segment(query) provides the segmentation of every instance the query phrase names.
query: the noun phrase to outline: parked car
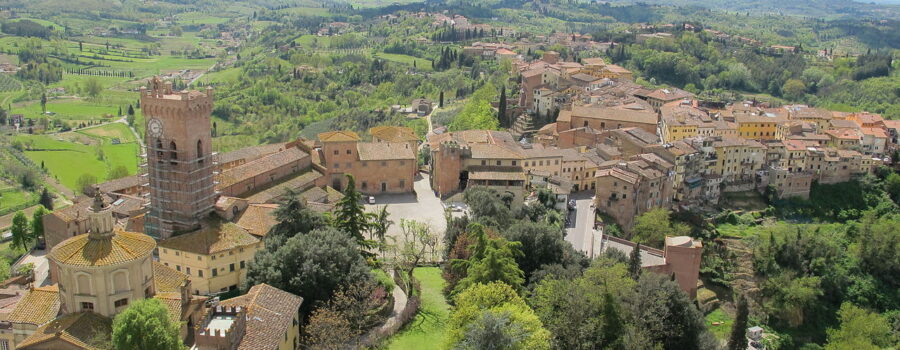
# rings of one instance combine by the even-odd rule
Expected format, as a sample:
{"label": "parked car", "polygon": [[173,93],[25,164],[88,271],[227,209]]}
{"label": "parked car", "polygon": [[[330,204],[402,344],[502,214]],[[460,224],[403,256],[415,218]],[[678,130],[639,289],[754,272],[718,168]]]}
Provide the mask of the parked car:
{"label": "parked car", "polygon": [[373,196],[368,196],[367,200],[368,204],[375,204],[375,197]]}
{"label": "parked car", "polygon": [[568,203],[568,209],[570,210],[574,210],[576,208],[576,204],[575,200],[570,200]]}

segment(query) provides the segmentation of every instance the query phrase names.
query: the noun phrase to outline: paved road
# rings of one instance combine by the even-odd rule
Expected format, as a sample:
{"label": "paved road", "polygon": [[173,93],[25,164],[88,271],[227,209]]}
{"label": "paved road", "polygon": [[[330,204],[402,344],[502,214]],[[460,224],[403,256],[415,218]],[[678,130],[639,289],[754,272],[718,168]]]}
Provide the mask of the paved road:
{"label": "paved road", "polygon": [[[402,239],[401,219],[414,220],[427,224],[438,237],[439,242],[443,242],[443,236],[446,229],[446,222],[442,202],[431,189],[428,174],[420,173],[414,184],[415,194],[394,194],[376,195],[376,205],[365,204],[366,212],[376,212],[386,205],[392,225],[388,229],[387,236],[395,238],[399,243]],[[436,251],[440,252],[442,248],[438,247]]]}
{"label": "paved road", "polygon": [[16,270],[20,266],[29,263],[34,263],[35,286],[42,286],[50,284],[49,275],[49,263],[46,256],[47,252],[44,250],[39,250],[35,249],[28,253],[22,258],[18,262],[15,266],[12,266],[12,271]]}
{"label": "paved road", "polygon": [[594,221],[595,217],[594,213],[594,209],[591,205],[592,192],[580,192],[572,195],[572,199],[576,200],[576,209],[569,213],[570,226],[566,229],[567,234],[565,239],[577,250],[587,253],[591,252]]}

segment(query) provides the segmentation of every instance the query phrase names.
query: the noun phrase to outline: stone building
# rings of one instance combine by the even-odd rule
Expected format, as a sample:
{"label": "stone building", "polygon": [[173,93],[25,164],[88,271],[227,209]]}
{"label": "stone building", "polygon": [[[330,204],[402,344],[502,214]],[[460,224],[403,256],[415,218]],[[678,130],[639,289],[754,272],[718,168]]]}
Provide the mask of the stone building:
{"label": "stone building", "polygon": [[[698,287],[700,266],[702,255],[702,242],[686,236],[666,236],[664,251],[646,246],[640,246],[641,264],[643,269],[651,272],[669,275],[674,274],[675,280],[681,289],[687,293],[691,298],[695,298]],[[629,256],[635,248],[636,244],[621,238],[605,235],[601,235],[599,253],[609,249],[617,250]]]}
{"label": "stone building", "polygon": [[515,141],[508,132],[481,130],[468,130],[457,132],[435,135],[428,140],[432,154],[432,188],[438,195],[443,197],[462,191],[471,186],[481,186],[493,188],[501,193],[509,192],[518,200],[523,200],[526,181],[526,175],[522,164],[526,157],[521,145]]}
{"label": "stone building", "polygon": [[653,154],[641,154],[633,157],[627,161],[615,162],[609,165],[600,167],[595,176],[596,184],[595,204],[597,209],[609,215],[625,230],[630,230],[636,217],[654,208],[670,208],[673,196],[673,173],[674,165]]}
{"label": "stone building", "polygon": [[149,177],[150,208],[147,215],[145,232],[152,236],[164,239],[178,233],[199,229],[201,218],[212,212],[217,194],[214,188],[213,170],[216,166],[212,150],[210,117],[214,98],[212,88],[207,88],[205,93],[194,91],[172,91],[172,82],[164,82],[157,78],[150,80],[150,87],[141,87],[140,95],[142,111],[146,119],[147,170]]}
{"label": "stone building", "polygon": [[55,246],[48,255],[51,274],[58,283],[50,286],[35,288],[24,295],[8,318],[12,326],[16,349],[94,349],[90,342],[97,333],[109,333],[112,318],[133,302],[148,298],[156,298],[164,303],[173,322],[181,325],[181,336],[186,339],[189,330],[198,320],[205,298],[193,298],[190,294],[190,281],[183,275],[153,261],[151,255],[156,247],[156,241],[151,237],[143,234],[124,231],[116,227],[111,208],[99,193],[95,197],[88,215],[89,232],[69,238]]}
{"label": "stone building", "polygon": [[658,118],[657,113],[651,110],[643,108],[639,106],[625,106],[611,107],[591,105],[583,105],[581,106],[574,106],[569,110],[561,110],[557,119],[558,131],[567,130],[572,128],[587,127],[600,131],[634,127],[641,128],[649,133],[656,134],[657,130]]}
{"label": "stone building", "polygon": [[192,282],[192,293],[196,295],[206,295],[236,290],[246,281],[247,265],[253,258],[255,252],[264,246],[260,238],[253,235],[246,229],[234,223],[212,218],[204,222],[201,229],[164,240],[159,242],[159,261],[168,267],[185,274]]}
{"label": "stone building", "polygon": [[316,150],[319,154],[320,164],[328,171],[325,175],[329,184],[335,189],[342,191],[347,185],[347,179],[345,175],[353,175],[356,182],[356,187],[360,192],[368,194],[389,193],[404,193],[413,192],[413,186],[418,169],[416,151],[410,142],[362,142],[360,137],[352,131],[334,131],[319,134],[318,138],[322,147]]}

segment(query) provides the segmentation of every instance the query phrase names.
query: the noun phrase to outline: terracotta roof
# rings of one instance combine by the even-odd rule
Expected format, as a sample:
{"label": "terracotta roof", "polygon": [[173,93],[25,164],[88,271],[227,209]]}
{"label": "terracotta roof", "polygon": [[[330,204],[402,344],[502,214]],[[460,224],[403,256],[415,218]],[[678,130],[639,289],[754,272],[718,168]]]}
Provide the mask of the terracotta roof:
{"label": "terracotta roof", "polygon": [[322,142],[342,142],[355,141],[359,141],[362,139],[355,132],[351,131],[339,130],[341,131],[332,131],[318,134],[318,139]]}
{"label": "terracotta roof", "polygon": [[884,120],[884,122],[883,122],[888,129],[896,129],[900,130],[900,120]]}
{"label": "terracotta roof", "polygon": [[151,237],[144,234],[116,229],[111,238],[91,239],[88,233],[69,238],[53,247],[48,257],[58,263],[75,266],[103,266],[116,265],[149,256],[156,247],[156,241]]}
{"label": "terracotta roof", "polygon": [[359,155],[359,159],[363,161],[382,160],[415,160],[416,158],[415,150],[410,147],[409,143],[403,142],[399,143],[389,142],[361,142],[357,144],[357,150]]}
{"label": "terracotta roof", "polygon": [[870,135],[879,138],[887,138],[887,134],[884,129],[880,128],[865,128],[865,127],[860,129],[863,134]]}
{"label": "terracotta roof", "polygon": [[478,169],[475,167],[470,167],[469,176],[469,180],[526,180],[525,174],[521,171],[502,171],[482,169]]}
{"label": "terracotta roof", "polygon": [[842,128],[851,129],[858,129],[859,125],[855,122],[850,120],[840,119],[832,119],[830,122],[833,128],[844,129]]}
{"label": "terracotta roof", "polygon": [[419,139],[411,128],[394,126],[377,126],[369,129],[369,132],[372,137],[387,142],[401,142],[418,141]]}
{"label": "terracotta roof", "polygon": [[154,261],[152,265],[155,289],[157,293],[180,293],[182,288],[189,280],[188,276],[180,272],[166,266],[158,262]]}
{"label": "terracotta roof", "polygon": [[680,89],[674,88],[670,88],[666,89],[660,89],[654,90],[648,94],[644,95],[645,97],[659,100],[664,101],[673,101],[692,97],[694,95],[689,92]]}
{"label": "terracotta roof", "polygon": [[274,225],[278,223],[273,212],[279,207],[275,204],[250,204],[244,211],[235,223],[239,226],[245,229],[250,233],[258,237],[264,237]]}
{"label": "terracotta roof", "polygon": [[614,167],[613,168],[601,169],[597,171],[595,177],[603,177],[610,176],[625,181],[629,183],[636,183],[638,179],[638,175],[629,171]]}
{"label": "terracotta roof", "polygon": [[91,350],[100,348],[92,346],[93,341],[95,334],[107,334],[111,333],[111,320],[98,314],[90,312],[81,312],[65,315],[50,322],[40,327],[31,335],[16,345],[16,349],[23,349],[40,344],[51,345],[54,343],[44,344],[50,342],[62,342],[70,344],[78,348],[83,349]]}
{"label": "terracotta roof", "polygon": [[247,197],[248,203],[270,203],[284,195],[287,190],[289,189],[297,191],[301,191],[313,186],[316,180],[324,175],[314,169],[296,176],[269,188]]}
{"label": "terracotta roof", "polygon": [[181,317],[183,313],[183,302],[180,292],[158,292],[154,296],[154,298],[160,301],[166,308],[168,313],[171,320],[175,322],[180,322],[182,318]]}
{"label": "terracotta roof", "polygon": [[128,176],[113,180],[105,182],[99,184],[100,191],[104,193],[115,192],[134,187],[143,185],[146,181],[142,177],[138,175],[134,175],[132,176]]}
{"label": "terracotta roof", "polygon": [[283,150],[286,143],[276,143],[274,144],[268,144],[242,148],[237,150],[221,154],[218,155],[218,160],[220,164],[224,164],[239,160],[243,160],[248,162],[279,151]]}
{"label": "terracotta roof", "polygon": [[60,302],[58,286],[55,284],[50,286],[34,288],[23,297],[9,316],[7,320],[13,323],[20,323],[40,326],[54,319],[59,312],[60,306]]}
{"label": "terracotta roof", "polygon": [[245,180],[275,169],[294,163],[298,162],[302,159],[309,156],[307,153],[294,146],[283,151],[274,153],[266,156],[223,171],[218,178],[219,183],[218,187],[225,188]]}
{"label": "terracotta roof", "polygon": [[520,159],[524,158],[524,152],[519,148],[505,147],[494,144],[470,144],[469,147],[471,151],[471,159]]}
{"label": "terracotta roof", "polygon": [[621,121],[636,123],[653,124],[657,124],[657,114],[651,110],[636,110],[596,106],[574,106],[570,116],[575,117]]}
{"label": "terracotta roof", "polygon": [[582,58],[581,61],[583,65],[606,65],[605,59],[601,58]]}
{"label": "terracotta roof", "polygon": [[293,327],[293,322],[299,311],[303,298],[271,286],[267,284],[260,284],[252,287],[245,295],[222,301],[219,305],[228,306],[241,306],[247,310],[247,318],[245,335],[237,349],[242,350],[263,350],[276,349],[284,338],[284,334]]}
{"label": "terracotta roof", "polygon": [[823,132],[833,137],[839,139],[847,139],[858,140],[860,137],[857,131],[852,129],[830,129]]}
{"label": "terracotta roof", "polygon": [[209,255],[245,246],[253,245],[259,243],[259,239],[252,235],[245,229],[230,222],[224,222],[217,220],[207,220],[201,229],[160,241],[159,247],[205,255]]}

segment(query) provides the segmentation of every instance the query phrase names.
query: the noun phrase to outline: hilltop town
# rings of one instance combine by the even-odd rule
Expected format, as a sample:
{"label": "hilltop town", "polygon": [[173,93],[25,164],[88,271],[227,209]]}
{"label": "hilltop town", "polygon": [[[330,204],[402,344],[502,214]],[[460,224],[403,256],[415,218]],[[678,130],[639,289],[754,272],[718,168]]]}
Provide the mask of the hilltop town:
{"label": "hilltop town", "polygon": [[565,2],[434,3],[363,1],[271,5],[245,0],[221,8],[207,3],[146,3],[138,10],[124,7],[61,10],[46,2],[0,7],[0,142],[0,228],[7,230],[0,239],[0,349],[596,349],[891,349],[900,344],[900,236],[900,119],[895,21],[876,17],[897,10],[887,5],[815,6],[833,17],[819,20],[790,15],[662,5]]}

